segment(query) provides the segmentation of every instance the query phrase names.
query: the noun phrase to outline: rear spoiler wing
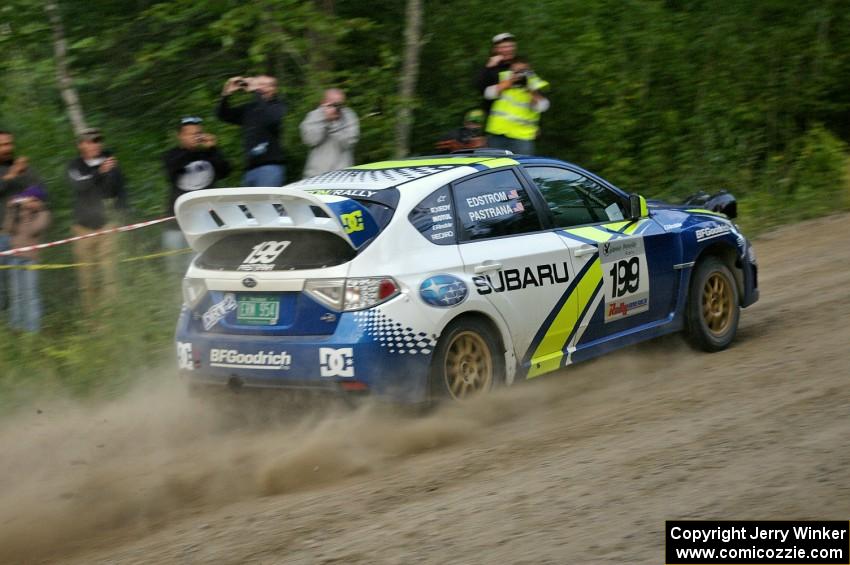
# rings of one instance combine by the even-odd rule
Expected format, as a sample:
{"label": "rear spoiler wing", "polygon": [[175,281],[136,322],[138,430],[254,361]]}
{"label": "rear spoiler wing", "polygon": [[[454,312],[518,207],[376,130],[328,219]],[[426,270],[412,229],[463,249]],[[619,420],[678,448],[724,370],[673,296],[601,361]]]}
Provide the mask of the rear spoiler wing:
{"label": "rear spoiler wing", "polygon": [[248,231],[297,228],[332,232],[345,240],[353,248],[357,249],[337,216],[324,200],[301,189],[281,187],[245,187],[237,188],[209,189],[187,193],[178,198],[175,208],[177,221],[189,244],[196,252],[201,253],[217,241],[230,234]]}

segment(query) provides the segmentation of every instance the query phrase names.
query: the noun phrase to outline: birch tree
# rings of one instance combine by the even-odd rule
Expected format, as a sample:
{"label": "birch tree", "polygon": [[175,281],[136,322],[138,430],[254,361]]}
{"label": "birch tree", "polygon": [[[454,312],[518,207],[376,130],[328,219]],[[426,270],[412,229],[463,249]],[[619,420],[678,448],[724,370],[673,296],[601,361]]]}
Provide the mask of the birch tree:
{"label": "birch tree", "polygon": [[78,135],[87,127],[81,102],[74,86],[68,62],[67,45],[59,8],[56,2],[46,2],[45,8],[52,30],[56,75],[62,98],[65,104],[67,113],[74,131]]}

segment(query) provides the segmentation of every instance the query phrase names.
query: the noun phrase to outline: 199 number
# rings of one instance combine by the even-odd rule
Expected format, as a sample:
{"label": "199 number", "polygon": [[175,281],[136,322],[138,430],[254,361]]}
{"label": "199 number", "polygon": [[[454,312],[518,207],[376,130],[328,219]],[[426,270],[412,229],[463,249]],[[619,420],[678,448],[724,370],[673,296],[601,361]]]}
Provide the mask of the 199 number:
{"label": "199 number", "polygon": [[632,293],[638,290],[640,283],[640,266],[638,257],[633,257],[630,259],[623,259],[613,264],[609,273],[612,279],[612,283],[611,298],[617,298],[623,296],[628,293]]}

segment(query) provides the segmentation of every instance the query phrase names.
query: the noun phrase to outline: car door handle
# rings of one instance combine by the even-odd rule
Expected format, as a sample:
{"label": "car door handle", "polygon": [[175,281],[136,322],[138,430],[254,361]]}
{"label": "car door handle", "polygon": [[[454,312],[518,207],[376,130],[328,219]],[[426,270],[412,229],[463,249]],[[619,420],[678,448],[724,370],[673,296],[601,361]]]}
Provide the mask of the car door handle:
{"label": "car door handle", "polygon": [[480,274],[498,270],[502,268],[502,264],[492,261],[488,260],[481,264],[474,267],[474,274]]}
{"label": "car door handle", "polygon": [[592,254],[597,253],[598,249],[596,245],[589,245],[585,244],[575,249],[574,254],[577,257],[579,257]]}

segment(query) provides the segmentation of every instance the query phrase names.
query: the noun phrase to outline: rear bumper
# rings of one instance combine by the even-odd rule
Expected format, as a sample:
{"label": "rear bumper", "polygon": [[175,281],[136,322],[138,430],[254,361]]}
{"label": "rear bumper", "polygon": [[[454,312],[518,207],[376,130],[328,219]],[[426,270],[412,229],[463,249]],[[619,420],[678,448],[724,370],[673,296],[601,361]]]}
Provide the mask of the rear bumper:
{"label": "rear bumper", "polygon": [[175,337],[179,372],[192,384],[225,385],[230,384],[248,388],[291,389],[307,389],[337,393],[352,392],[376,395],[398,403],[417,403],[427,401],[432,348],[422,347],[401,351],[388,345],[386,339],[376,338],[368,329],[363,317],[350,313],[341,314],[335,333],[324,336],[274,336],[209,333],[193,329],[198,324],[190,324],[191,312],[182,309]]}

